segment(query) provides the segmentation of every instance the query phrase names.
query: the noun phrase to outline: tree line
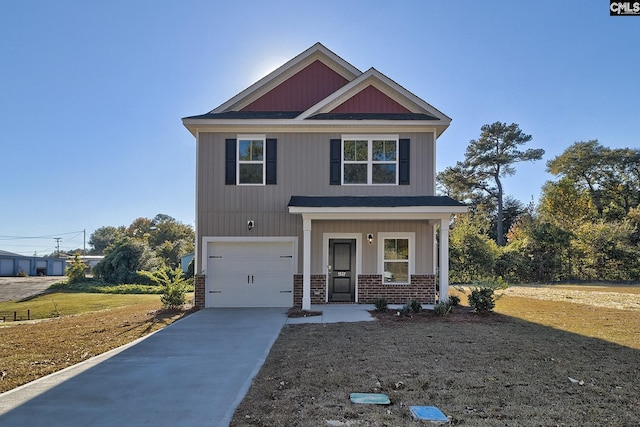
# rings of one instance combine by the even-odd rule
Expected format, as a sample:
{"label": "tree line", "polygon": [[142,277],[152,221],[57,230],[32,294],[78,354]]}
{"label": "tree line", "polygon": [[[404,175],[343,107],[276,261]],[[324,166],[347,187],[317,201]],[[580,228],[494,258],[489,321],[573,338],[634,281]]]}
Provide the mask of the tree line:
{"label": "tree line", "polygon": [[97,229],[90,237],[89,243],[91,246],[90,255],[104,255],[104,259],[97,264],[93,270],[94,276],[103,279],[107,282],[116,284],[129,283],[145,283],[148,278],[138,272],[143,271],[156,271],[160,269],[165,269],[173,270],[180,265],[181,257],[194,251],[195,235],[191,226],[180,223],[170,216],[163,214],[158,214],[152,219],[140,217],[136,219],[128,226],[105,226]]}
{"label": "tree line", "polygon": [[484,277],[499,276],[512,283],[567,281],[640,281],[640,149],[608,148],[595,140],[575,142],[560,155],[546,162],[546,170],[555,178],[544,184],[538,204],[526,204],[506,195],[502,179],[516,172],[515,165],[520,162],[541,160],[544,154],[542,149],[521,149],[533,138],[520,130],[519,125],[496,122],[482,127],[480,138],[470,141],[462,161],[438,174],[439,191],[468,204],[471,212],[456,218],[450,231],[450,272],[452,282],[465,283]]}

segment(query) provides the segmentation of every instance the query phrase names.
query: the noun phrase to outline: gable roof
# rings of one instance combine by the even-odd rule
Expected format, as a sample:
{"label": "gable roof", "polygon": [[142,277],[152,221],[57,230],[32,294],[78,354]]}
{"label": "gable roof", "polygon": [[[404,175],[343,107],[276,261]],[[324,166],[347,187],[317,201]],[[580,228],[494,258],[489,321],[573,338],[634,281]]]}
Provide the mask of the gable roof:
{"label": "gable roof", "polygon": [[377,125],[397,126],[401,120],[415,126],[420,125],[433,129],[440,135],[449,126],[451,119],[440,111],[372,67],[363,73],[319,43],[316,44],[224,103],[205,114],[183,118],[184,125],[195,135],[196,130],[219,125],[241,125],[251,120],[260,120],[261,125],[269,124],[303,126],[312,119],[314,124],[323,126],[335,124],[347,125],[354,120],[362,124],[365,120]]}

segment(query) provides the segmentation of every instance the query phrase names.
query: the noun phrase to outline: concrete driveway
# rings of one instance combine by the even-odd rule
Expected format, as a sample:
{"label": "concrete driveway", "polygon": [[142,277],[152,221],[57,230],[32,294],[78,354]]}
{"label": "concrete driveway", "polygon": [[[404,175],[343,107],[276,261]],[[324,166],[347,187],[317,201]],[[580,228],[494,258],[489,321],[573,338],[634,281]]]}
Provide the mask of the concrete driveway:
{"label": "concrete driveway", "polygon": [[253,378],[261,367],[286,320],[286,309],[211,309],[201,310],[124,349],[119,349],[0,395],[0,426],[69,426],[228,426],[235,409],[246,393]]}
{"label": "concrete driveway", "polygon": [[0,302],[9,301],[15,301],[34,296],[44,292],[47,288],[53,284],[66,280],[66,276],[35,276],[33,277],[0,277]]}

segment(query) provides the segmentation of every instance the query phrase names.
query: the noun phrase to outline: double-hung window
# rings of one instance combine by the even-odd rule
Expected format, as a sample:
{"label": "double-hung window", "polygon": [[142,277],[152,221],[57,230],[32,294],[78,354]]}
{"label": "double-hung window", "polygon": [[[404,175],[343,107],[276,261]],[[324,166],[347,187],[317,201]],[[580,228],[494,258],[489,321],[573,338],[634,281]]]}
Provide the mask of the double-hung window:
{"label": "double-hung window", "polygon": [[237,172],[237,183],[241,185],[243,184],[252,185],[265,185],[265,146],[266,144],[264,135],[238,135],[237,154],[238,163]]}
{"label": "double-hung window", "polygon": [[384,283],[410,283],[410,278],[414,268],[413,264],[415,255],[415,233],[409,232],[407,233],[378,233],[380,267],[383,277]]}
{"label": "double-hung window", "polygon": [[369,136],[355,135],[353,136],[343,136],[342,141],[342,184],[347,185],[351,184],[356,185],[398,185],[398,135],[377,135]]}

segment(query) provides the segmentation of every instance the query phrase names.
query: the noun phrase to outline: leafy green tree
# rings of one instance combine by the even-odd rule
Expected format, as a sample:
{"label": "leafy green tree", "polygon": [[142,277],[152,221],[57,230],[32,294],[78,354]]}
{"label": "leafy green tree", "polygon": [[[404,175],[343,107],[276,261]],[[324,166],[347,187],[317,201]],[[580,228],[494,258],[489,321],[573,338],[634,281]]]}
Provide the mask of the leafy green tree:
{"label": "leafy green tree", "polygon": [[629,219],[622,221],[585,223],[575,231],[575,238],[572,243],[577,255],[576,269],[579,277],[588,280],[640,280],[640,248],[634,238],[637,230],[634,224]]}
{"label": "leafy green tree", "polygon": [[92,247],[90,253],[94,255],[102,255],[109,246],[113,244],[120,238],[124,236],[126,231],[124,227],[105,226],[97,229],[90,236],[89,243]]}
{"label": "leafy green tree", "polygon": [[73,260],[67,268],[66,270],[66,274],[69,279],[68,280],[69,283],[78,283],[84,281],[86,277],[85,272],[87,267],[85,263],[80,259],[78,255],[75,255]]}
{"label": "leafy green tree", "polygon": [[449,238],[450,270],[450,274],[452,282],[457,283],[468,283],[473,280],[491,276],[493,275],[494,264],[499,252],[499,250],[494,241],[486,235],[485,231],[473,220],[473,215],[464,215],[457,218],[450,232]]}
{"label": "leafy green tree", "polygon": [[489,196],[497,210],[496,221],[497,244],[502,247],[505,243],[504,216],[504,191],[502,178],[516,174],[514,165],[518,162],[540,160],[545,152],[541,149],[529,149],[522,151],[518,148],[531,140],[532,136],[525,134],[516,123],[509,124],[497,122],[482,126],[480,137],[476,140],[471,140],[466,151],[464,160],[438,174],[438,179],[441,185],[447,189],[447,193],[451,195],[466,196],[463,200],[483,193]]}
{"label": "leafy green tree", "polygon": [[[562,154],[547,162],[547,170],[554,175],[558,176],[566,183],[572,183],[575,193],[579,194],[584,193],[589,199],[595,210],[593,219],[621,220],[628,214],[630,210],[640,204],[640,150],[627,148],[619,149],[612,149],[603,146],[596,140],[575,143],[565,150]],[[562,187],[566,190],[566,184]]]}
{"label": "leafy green tree", "polygon": [[98,263],[94,268],[94,276],[102,278],[109,283],[118,284],[124,284],[143,283],[147,281],[137,273],[141,270],[152,270],[158,265],[154,263],[153,255],[149,250],[142,242],[123,236],[105,250],[105,258]]}

